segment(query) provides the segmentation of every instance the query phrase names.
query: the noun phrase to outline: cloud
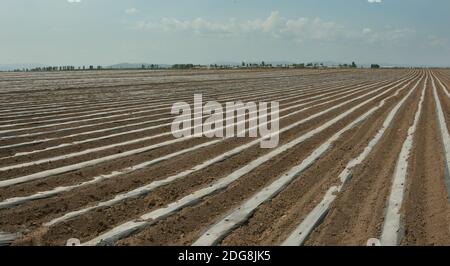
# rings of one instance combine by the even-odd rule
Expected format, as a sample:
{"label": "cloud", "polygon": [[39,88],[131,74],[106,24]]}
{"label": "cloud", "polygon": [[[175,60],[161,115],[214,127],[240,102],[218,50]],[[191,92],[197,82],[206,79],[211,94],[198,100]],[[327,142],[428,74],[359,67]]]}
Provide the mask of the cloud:
{"label": "cloud", "polygon": [[232,20],[230,20],[230,23],[221,23],[208,21],[202,18],[198,18],[191,20],[186,20],[184,21],[173,18],[164,18],[157,22],[138,22],[136,26],[141,29],[160,30],[166,32],[182,31],[193,32],[198,35],[213,34],[230,34],[234,31],[233,29]]}
{"label": "cloud", "polygon": [[364,28],[362,32],[363,35],[367,35],[371,33],[372,33],[372,29],[368,28]]}
{"label": "cloud", "polygon": [[368,0],[368,4],[369,3],[373,4],[382,3],[382,0]]}
{"label": "cloud", "polygon": [[134,24],[134,28],[145,30],[167,32],[165,33],[181,32],[192,33],[199,36],[208,36],[212,35],[224,37],[259,35],[282,39],[293,40],[301,42],[309,40],[319,42],[352,41],[364,42],[368,44],[393,45],[397,45],[410,38],[416,34],[415,29],[403,28],[395,28],[387,27],[377,30],[366,27],[358,29],[354,27],[350,28],[333,21],[328,20],[318,17],[308,18],[310,17],[287,18],[283,17],[279,11],[272,11],[268,17],[245,20],[239,20],[232,17],[226,21],[213,21],[202,18],[195,18],[191,20],[181,20],[174,18],[163,18],[158,21],[139,21]]}
{"label": "cloud", "polygon": [[433,47],[442,48],[448,47],[448,40],[444,38],[439,37],[434,35],[430,35],[426,37],[429,45]]}
{"label": "cloud", "polygon": [[416,34],[416,30],[409,28],[395,28],[387,27],[382,30],[377,31],[370,28],[364,28],[359,36],[362,40],[372,44],[375,43],[386,45],[399,45],[406,40],[411,40]]}
{"label": "cloud", "polygon": [[239,26],[240,26],[242,30],[247,31],[256,31],[269,32],[273,30],[278,26],[279,26],[281,18],[280,17],[279,11],[272,11],[269,17],[265,19],[260,19],[250,20],[243,22],[241,22]]}
{"label": "cloud", "polygon": [[272,11],[270,15],[264,19],[259,18],[251,20],[239,20],[232,18],[224,22],[207,20],[202,18],[197,18],[190,20],[181,20],[174,18],[164,18],[159,21],[153,22],[140,21],[135,24],[135,28],[168,32],[180,31],[191,32],[198,35],[209,35],[213,34],[218,35],[227,36],[243,34],[266,34],[278,38],[298,38],[302,37],[319,40],[324,40],[331,39],[338,34],[340,26],[333,22],[329,21],[325,21],[320,18],[311,19],[304,17],[296,19],[287,19],[280,16],[280,11]]}
{"label": "cloud", "polygon": [[68,3],[80,3],[83,1],[81,0],[67,0]]}
{"label": "cloud", "polygon": [[126,9],[125,12],[127,15],[133,15],[140,12],[139,11],[139,10],[135,8],[128,8],[130,9]]}

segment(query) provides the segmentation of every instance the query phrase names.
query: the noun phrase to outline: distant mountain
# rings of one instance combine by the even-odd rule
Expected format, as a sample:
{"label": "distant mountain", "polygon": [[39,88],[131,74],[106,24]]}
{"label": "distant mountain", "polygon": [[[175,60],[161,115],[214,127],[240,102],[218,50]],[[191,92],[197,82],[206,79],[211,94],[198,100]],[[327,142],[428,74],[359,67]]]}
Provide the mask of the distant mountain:
{"label": "distant mountain", "polygon": [[45,65],[37,63],[19,63],[15,64],[0,64],[0,71],[11,71],[19,69],[21,70],[24,69],[30,69],[40,67],[44,67]]}

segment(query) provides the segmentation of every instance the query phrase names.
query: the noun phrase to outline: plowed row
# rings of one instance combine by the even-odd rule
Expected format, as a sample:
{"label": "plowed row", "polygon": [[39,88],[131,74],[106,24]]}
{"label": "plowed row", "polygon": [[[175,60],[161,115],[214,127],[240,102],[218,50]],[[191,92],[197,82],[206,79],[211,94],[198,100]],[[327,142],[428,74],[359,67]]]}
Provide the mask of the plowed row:
{"label": "plowed row", "polygon": [[[111,71],[64,73],[0,73],[0,245],[66,245],[68,239],[77,238],[84,245],[364,245],[369,242],[384,245],[450,245],[449,173],[450,155],[450,71],[442,69],[367,70],[206,71]],[[260,138],[173,138],[171,131],[171,105],[181,100],[193,105],[194,94],[203,93],[204,102],[212,100],[225,104],[230,101],[279,102],[280,142],[275,149],[260,149]]]}

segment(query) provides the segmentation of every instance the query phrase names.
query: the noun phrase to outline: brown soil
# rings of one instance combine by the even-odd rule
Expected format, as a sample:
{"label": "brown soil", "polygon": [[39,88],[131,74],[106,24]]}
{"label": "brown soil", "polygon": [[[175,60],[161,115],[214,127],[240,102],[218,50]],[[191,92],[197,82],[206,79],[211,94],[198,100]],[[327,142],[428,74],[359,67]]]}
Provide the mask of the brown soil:
{"label": "brown soil", "polygon": [[[0,134],[0,146],[18,144],[48,137],[57,139],[13,149],[0,149],[0,167],[20,164],[149,136],[168,131],[167,127],[46,151],[40,150],[63,144],[160,124],[151,120],[170,116],[149,106],[147,114],[159,114],[150,119],[124,111],[124,118],[136,118],[126,122],[115,122],[117,118],[108,118],[109,114],[99,116],[101,125],[55,132],[51,131],[91,123],[77,121],[78,112],[102,110],[101,103],[110,101],[117,107],[137,107],[149,100],[165,103],[181,99],[192,100],[192,94],[201,92],[216,100],[231,96],[257,100],[281,97],[287,92],[261,97],[261,93],[292,86],[300,86],[296,100],[326,93],[313,91],[319,89],[341,92],[362,84],[372,84],[380,81],[395,82],[420,70],[349,70],[345,71],[307,70],[263,71],[158,71],[154,72],[138,71],[97,72],[53,73],[0,73],[0,93],[0,109],[8,116],[17,114],[18,123],[30,123],[22,126],[7,122],[13,118],[0,118],[2,129],[18,129],[13,132]],[[81,209],[150,183],[183,171],[250,141],[250,139],[230,139],[143,169],[49,198],[26,203],[9,209],[0,209],[0,231],[24,233],[24,237],[16,241],[15,245],[64,245],[67,239],[74,237],[87,241],[122,223],[133,219],[183,197],[229,174],[270,151],[254,146],[241,153],[153,191],[148,195],[124,201],[107,208],[101,208],[49,228],[43,228],[42,224],[71,211]],[[327,189],[338,182],[337,177],[349,160],[361,152],[380,127],[391,108],[408,92],[410,86],[365,121],[339,138],[328,152],[274,198],[260,206],[248,221],[236,229],[222,241],[221,245],[276,245],[281,243],[323,196]],[[368,239],[379,235],[396,160],[408,128],[412,123],[420,95],[419,87],[399,112],[392,125],[364,163],[354,169],[354,177],[340,194],[323,222],[309,238],[306,245],[364,245]],[[284,172],[300,162],[329,137],[375,105],[392,92],[355,111],[346,118],[301,144],[279,155],[238,180],[224,190],[206,197],[196,204],[184,209],[117,243],[121,245],[190,245],[201,233],[218,219],[279,177]],[[411,157],[404,208],[406,234],[403,245],[432,245],[449,243],[449,216],[447,188],[445,187],[442,146],[431,89],[428,85],[423,113]],[[100,174],[105,174],[164,156],[212,140],[203,138],[185,141],[154,150],[75,171],[5,188],[0,188],[0,201],[87,181]],[[169,136],[62,160],[21,168],[0,173],[0,180],[5,180],[156,144],[173,138]],[[372,94],[281,134],[280,146],[311,130],[372,96]],[[311,109],[282,120],[281,128],[371,90],[369,89],[329,104]],[[146,124],[81,136],[65,137],[72,134],[124,125],[137,122]],[[61,119],[74,122],[73,124],[26,130],[19,130],[26,127],[45,125],[47,119]],[[447,122],[450,126],[450,99],[439,91]],[[28,109],[49,113],[50,117],[42,119],[32,113],[20,114]],[[444,83],[450,84],[448,71],[436,70]],[[30,155],[5,158],[16,152],[39,151]],[[57,106],[67,107],[78,106],[64,111],[57,111]],[[41,133],[37,136],[15,137],[27,133]]]}
{"label": "brown soil", "polygon": [[[403,243],[405,245],[450,245],[450,223],[449,216],[450,212],[447,192],[444,180],[445,169],[442,143],[431,85],[426,96],[426,100],[424,104],[424,112],[417,131],[411,158],[408,178],[408,182],[404,208],[405,222],[405,237]],[[449,99],[442,93],[439,94],[443,108],[446,115],[447,123],[450,123],[450,115],[449,111],[450,103]]]}

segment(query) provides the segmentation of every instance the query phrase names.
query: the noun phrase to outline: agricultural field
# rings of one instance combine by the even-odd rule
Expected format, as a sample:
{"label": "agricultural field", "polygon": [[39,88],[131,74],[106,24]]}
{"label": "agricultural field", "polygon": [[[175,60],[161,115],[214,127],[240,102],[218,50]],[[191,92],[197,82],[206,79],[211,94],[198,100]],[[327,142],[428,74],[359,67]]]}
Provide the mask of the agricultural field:
{"label": "agricultural field", "polygon": [[[81,245],[222,245],[226,246],[273,245],[299,246],[304,245],[450,245],[449,171],[450,155],[450,69],[407,69],[271,70],[124,71],[96,71],[17,73],[0,73],[0,245],[66,245],[69,239],[78,239]],[[279,145],[271,149],[260,148],[261,138],[219,138],[193,137],[175,138],[170,129],[175,116],[170,111],[175,102],[194,103],[194,94],[203,94],[203,101],[231,102],[279,102]]]}

